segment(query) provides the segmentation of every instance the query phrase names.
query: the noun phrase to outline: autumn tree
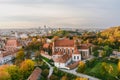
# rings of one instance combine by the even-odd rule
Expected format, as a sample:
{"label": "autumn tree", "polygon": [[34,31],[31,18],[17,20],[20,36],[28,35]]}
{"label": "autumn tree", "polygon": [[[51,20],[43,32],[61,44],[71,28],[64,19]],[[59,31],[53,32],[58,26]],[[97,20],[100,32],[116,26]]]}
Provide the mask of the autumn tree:
{"label": "autumn tree", "polygon": [[65,76],[62,76],[61,80],[69,80],[67,76],[68,75],[63,75]]}
{"label": "autumn tree", "polygon": [[100,72],[101,76],[104,76],[108,73],[107,68],[107,63],[103,62],[102,63]]}
{"label": "autumn tree", "polygon": [[16,65],[20,65],[20,63],[24,60],[25,54],[23,50],[21,50],[17,52],[15,63]]}
{"label": "autumn tree", "polygon": [[118,66],[118,72],[117,77],[120,78],[120,61],[119,59]]}
{"label": "autumn tree", "polygon": [[0,80],[12,80],[10,74],[8,72],[4,71],[0,71]]}
{"label": "autumn tree", "polygon": [[23,61],[20,66],[20,70],[22,75],[22,80],[23,80],[27,79],[29,75],[30,75],[34,68],[34,64],[35,64],[32,60],[28,59],[24,61]]}
{"label": "autumn tree", "polygon": [[17,52],[16,59],[23,60],[24,60],[25,55],[23,50],[19,50],[21,51]]}
{"label": "autumn tree", "polygon": [[77,71],[78,72],[83,73],[85,69],[85,67],[86,67],[84,62],[80,61],[79,64]]}
{"label": "autumn tree", "polygon": [[120,73],[120,61],[119,59],[118,66],[118,70]]}
{"label": "autumn tree", "polygon": [[88,78],[82,78],[78,77],[74,80],[88,80]]}
{"label": "autumn tree", "polygon": [[[7,68],[7,72],[10,74],[11,78],[11,80],[19,80],[21,76],[20,72],[19,67],[16,66],[16,65],[12,65]],[[1,80],[1,79],[0,78],[0,80]]]}
{"label": "autumn tree", "polygon": [[12,80],[10,75],[7,71],[6,69],[10,66],[8,65],[3,65],[1,66],[0,67],[0,80]]}

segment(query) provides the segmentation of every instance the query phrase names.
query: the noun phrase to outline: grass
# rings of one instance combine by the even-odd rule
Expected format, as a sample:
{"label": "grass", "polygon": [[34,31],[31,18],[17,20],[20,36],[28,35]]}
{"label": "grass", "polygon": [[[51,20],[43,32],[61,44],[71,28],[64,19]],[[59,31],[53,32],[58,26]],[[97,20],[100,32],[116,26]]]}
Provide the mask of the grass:
{"label": "grass", "polygon": [[[102,63],[102,61],[97,61],[96,63],[95,61],[95,66],[93,68],[87,67],[86,68],[84,72],[86,74],[100,78],[104,78],[106,77],[107,79],[108,76],[112,78],[108,80],[116,80],[114,79],[118,72],[117,68],[117,64],[110,62],[106,62],[107,64],[112,66],[113,68],[113,70],[110,74],[106,73],[107,76],[101,76],[100,74]],[[105,80],[106,79],[104,79],[104,80]]]}

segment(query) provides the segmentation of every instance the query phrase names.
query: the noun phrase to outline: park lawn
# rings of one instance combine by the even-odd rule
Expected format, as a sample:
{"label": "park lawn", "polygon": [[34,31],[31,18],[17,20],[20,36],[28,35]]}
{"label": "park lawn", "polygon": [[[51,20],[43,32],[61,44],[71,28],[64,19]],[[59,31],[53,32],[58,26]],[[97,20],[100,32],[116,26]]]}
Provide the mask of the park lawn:
{"label": "park lawn", "polygon": [[101,65],[101,62],[98,63],[88,72],[93,73],[99,73]]}
{"label": "park lawn", "polygon": [[[99,75],[101,68],[102,62],[100,62],[96,63],[96,65],[92,68],[87,68],[85,71],[86,74],[94,76]],[[113,72],[110,74],[109,75],[113,77],[115,77],[117,74],[118,73],[117,66],[115,63],[107,63],[110,64],[113,68]]]}

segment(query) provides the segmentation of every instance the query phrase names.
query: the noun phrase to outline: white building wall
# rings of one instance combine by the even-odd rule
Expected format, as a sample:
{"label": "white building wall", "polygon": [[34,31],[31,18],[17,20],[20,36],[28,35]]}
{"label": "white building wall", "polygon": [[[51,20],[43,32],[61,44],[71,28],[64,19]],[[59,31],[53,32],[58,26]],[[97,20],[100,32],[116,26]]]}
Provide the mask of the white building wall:
{"label": "white building wall", "polygon": [[88,57],[90,53],[89,54],[89,49],[79,49],[79,51],[85,52],[87,55]]}
{"label": "white building wall", "polygon": [[[80,61],[81,59],[81,54],[73,54],[72,56],[72,60],[75,61]],[[79,60],[78,58],[79,56]]]}
{"label": "white building wall", "polygon": [[56,62],[54,62],[54,65],[59,68],[64,68],[69,69],[66,67],[71,61],[71,57],[66,63]]}

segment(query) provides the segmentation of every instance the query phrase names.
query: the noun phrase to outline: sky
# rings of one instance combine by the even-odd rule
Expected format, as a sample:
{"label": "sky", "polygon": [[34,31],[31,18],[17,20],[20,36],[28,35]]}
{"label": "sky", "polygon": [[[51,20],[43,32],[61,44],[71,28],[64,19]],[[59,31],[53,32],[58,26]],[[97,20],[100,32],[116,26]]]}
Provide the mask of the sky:
{"label": "sky", "polygon": [[86,28],[106,28],[120,25],[120,0],[0,0],[0,28],[26,28],[41,27],[45,25],[51,27],[67,27]]}

